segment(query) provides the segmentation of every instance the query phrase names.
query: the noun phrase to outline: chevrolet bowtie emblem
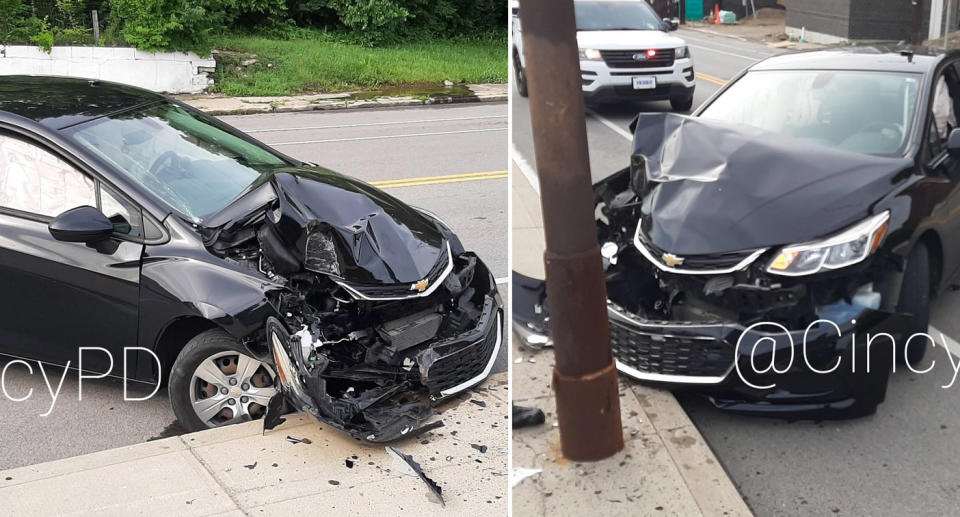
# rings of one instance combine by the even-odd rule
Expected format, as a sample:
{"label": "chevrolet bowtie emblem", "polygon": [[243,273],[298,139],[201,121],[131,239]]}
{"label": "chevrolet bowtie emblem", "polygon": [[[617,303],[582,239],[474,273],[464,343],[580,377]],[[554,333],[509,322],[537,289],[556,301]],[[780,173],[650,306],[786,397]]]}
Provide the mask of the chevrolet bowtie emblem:
{"label": "chevrolet bowtie emblem", "polygon": [[429,285],[429,279],[424,279],[411,285],[411,290],[415,290],[422,293],[426,290]]}
{"label": "chevrolet bowtie emblem", "polygon": [[677,256],[670,253],[664,253],[661,257],[665,265],[670,267],[674,267],[680,265],[682,265],[685,259]]}

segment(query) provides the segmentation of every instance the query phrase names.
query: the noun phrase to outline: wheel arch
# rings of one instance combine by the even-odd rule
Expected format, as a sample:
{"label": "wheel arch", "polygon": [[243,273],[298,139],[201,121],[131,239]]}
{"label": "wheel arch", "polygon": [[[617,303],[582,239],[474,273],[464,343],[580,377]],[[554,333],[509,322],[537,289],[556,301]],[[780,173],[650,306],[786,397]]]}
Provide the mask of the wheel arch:
{"label": "wheel arch", "polygon": [[[160,381],[166,384],[170,370],[180,352],[190,340],[203,332],[221,327],[212,321],[198,316],[185,316],[173,320],[167,323],[157,337],[153,350],[161,364]],[[152,371],[152,361],[149,374],[152,379],[157,380],[156,372]]]}

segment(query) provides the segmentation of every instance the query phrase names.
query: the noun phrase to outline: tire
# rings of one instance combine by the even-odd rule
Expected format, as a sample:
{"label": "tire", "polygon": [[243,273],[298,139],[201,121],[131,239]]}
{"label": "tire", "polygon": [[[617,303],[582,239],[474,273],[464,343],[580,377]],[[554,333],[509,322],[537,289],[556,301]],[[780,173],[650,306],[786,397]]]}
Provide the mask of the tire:
{"label": "tire", "polygon": [[684,112],[688,112],[692,109],[693,103],[693,96],[685,98],[674,98],[670,100],[671,107],[675,111]]}
{"label": "tire", "polygon": [[169,394],[174,413],[182,426],[190,432],[262,418],[268,401],[277,391],[272,366],[254,358],[233,338],[222,329],[212,329],[195,336],[180,352],[171,369],[169,377]]}
{"label": "tire", "polygon": [[513,58],[514,63],[513,66],[515,74],[515,81],[518,94],[522,97],[526,98],[528,95],[528,91],[526,77],[518,52],[514,49]]}
{"label": "tire", "polygon": [[[904,274],[897,306],[897,311],[912,314],[917,318],[915,325],[910,331],[906,338],[918,333],[926,333],[929,327],[930,309],[931,280],[928,248],[920,242],[910,253]],[[906,351],[905,358],[914,368],[923,359],[926,349],[927,341],[922,339],[914,339]],[[898,362],[904,363],[904,354],[898,349]]]}

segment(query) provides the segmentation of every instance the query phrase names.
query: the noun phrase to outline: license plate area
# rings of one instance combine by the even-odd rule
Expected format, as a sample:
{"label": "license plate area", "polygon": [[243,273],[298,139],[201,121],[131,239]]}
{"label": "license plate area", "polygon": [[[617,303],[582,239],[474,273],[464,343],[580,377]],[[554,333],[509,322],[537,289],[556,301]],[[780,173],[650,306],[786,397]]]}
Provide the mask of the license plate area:
{"label": "license plate area", "polygon": [[656,78],[655,76],[640,76],[632,78],[632,83],[633,89],[638,90],[654,89],[657,87]]}

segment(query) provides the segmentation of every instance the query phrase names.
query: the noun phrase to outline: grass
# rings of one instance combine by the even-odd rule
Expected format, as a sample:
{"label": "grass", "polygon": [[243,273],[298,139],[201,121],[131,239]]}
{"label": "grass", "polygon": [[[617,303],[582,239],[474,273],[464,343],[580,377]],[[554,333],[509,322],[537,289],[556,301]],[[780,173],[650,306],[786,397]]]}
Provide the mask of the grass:
{"label": "grass", "polygon": [[[506,83],[508,78],[507,36],[469,39],[418,41],[373,48],[338,41],[336,36],[313,30],[308,38],[279,40],[258,36],[220,36],[215,43],[215,48],[225,52],[216,76],[218,91],[231,96],[257,96],[381,89],[385,88],[408,87],[413,91],[442,85],[445,79],[457,83]],[[255,54],[257,63],[245,67],[238,66],[245,58],[244,53]]]}

